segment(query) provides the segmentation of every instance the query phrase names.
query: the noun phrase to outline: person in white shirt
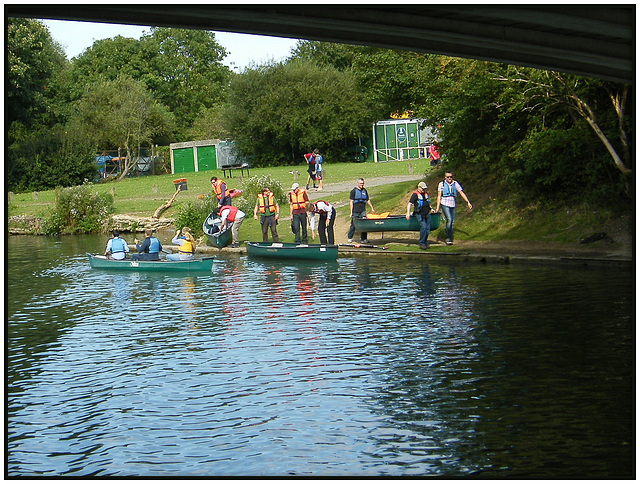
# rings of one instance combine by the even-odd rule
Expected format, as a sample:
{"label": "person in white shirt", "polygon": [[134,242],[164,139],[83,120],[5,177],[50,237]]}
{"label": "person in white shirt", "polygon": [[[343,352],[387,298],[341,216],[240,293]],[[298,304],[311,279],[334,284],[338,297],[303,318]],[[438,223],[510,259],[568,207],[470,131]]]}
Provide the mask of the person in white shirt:
{"label": "person in white shirt", "polygon": [[306,203],[306,209],[309,214],[310,212],[310,225],[312,233],[312,239],[315,238],[314,232],[315,228],[315,214],[319,215],[318,226],[318,232],[321,245],[334,245],[334,224],[336,216],[335,208],[329,203],[319,199],[319,201]]}
{"label": "person in white shirt", "polygon": [[439,183],[438,188],[438,194],[436,208],[437,213],[442,205],[442,212],[445,218],[445,236],[447,245],[453,245],[453,225],[455,217],[456,199],[458,194],[466,201],[469,209],[472,210],[472,205],[459,183],[454,180],[451,172],[446,172],[444,180]]}

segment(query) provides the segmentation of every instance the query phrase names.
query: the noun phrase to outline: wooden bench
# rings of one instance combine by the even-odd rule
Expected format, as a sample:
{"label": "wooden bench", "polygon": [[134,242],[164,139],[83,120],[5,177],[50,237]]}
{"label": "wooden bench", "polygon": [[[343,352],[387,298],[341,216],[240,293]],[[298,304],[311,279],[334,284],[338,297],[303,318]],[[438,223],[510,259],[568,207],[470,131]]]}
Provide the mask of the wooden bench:
{"label": "wooden bench", "polygon": [[232,178],[232,170],[241,170],[241,173],[243,177],[245,168],[247,171],[247,175],[249,175],[249,168],[250,168],[248,163],[241,163],[243,164],[239,164],[222,166],[223,172],[223,176],[227,176],[226,175],[227,170],[229,173],[229,177]]}

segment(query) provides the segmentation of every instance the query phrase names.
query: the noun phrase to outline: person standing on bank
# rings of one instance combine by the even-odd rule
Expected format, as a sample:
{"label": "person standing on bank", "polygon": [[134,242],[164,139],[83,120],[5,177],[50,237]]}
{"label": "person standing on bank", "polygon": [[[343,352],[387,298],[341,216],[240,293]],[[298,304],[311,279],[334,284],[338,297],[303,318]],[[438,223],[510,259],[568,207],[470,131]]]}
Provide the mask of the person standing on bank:
{"label": "person standing on bank", "polygon": [[231,248],[235,248],[239,247],[239,227],[243,222],[246,214],[236,207],[229,205],[225,205],[218,208],[218,213],[221,220],[220,231],[224,231],[227,227],[231,226],[232,238]]}
{"label": "person standing on bank", "polygon": [[312,239],[315,226],[315,215],[319,214],[318,231],[321,245],[334,245],[334,224],[336,216],[336,212],[334,207],[329,203],[321,200],[313,203],[307,203],[306,209],[311,215],[310,220],[310,224],[312,232]]}
{"label": "person standing on bank", "polygon": [[179,246],[178,253],[172,254],[167,254],[166,260],[171,261],[193,260],[196,247],[195,241],[190,232],[190,228],[185,226],[181,230],[177,230],[175,235],[172,239],[172,244]]}
{"label": "person standing on bank", "polygon": [[307,245],[308,241],[307,232],[307,226],[306,205],[309,201],[306,191],[300,187],[298,183],[294,183],[289,194],[290,206],[291,228],[295,238],[295,243],[299,245],[302,244]]}
{"label": "person standing on bank", "polygon": [[429,146],[428,152],[429,150],[430,164],[433,168],[440,165],[440,160],[439,145],[437,141],[433,139],[433,143]]}
{"label": "person standing on bank", "polygon": [[[360,177],[357,181],[356,186],[350,193],[350,210],[351,224],[347,236],[349,244],[353,242],[353,236],[355,232],[355,226],[353,219],[357,217],[362,217],[366,216],[366,205],[369,205],[372,213],[376,213],[369,197],[367,191],[364,187],[364,179]],[[360,236],[361,240],[361,243],[369,243],[366,232],[361,232]]]}
{"label": "person standing on bank", "polygon": [[312,181],[313,183],[313,188],[316,188],[315,175],[316,177],[315,164],[315,156],[319,154],[319,150],[314,148],[313,152],[304,155],[305,160],[308,166],[307,168],[308,176],[306,185],[306,189],[309,190],[309,182]]}
{"label": "person standing on bank", "polygon": [[276,226],[280,213],[280,209],[279,205],[275,199],[274,194],[270,191],[268,187],[263,187],[260,194],[258,194],[254,210],[254,219],[258,221],[258,212],[260,212],[260,221],[262,232],[263,242],[268,242],[268,235],[269,227],[271,230],[272,238],[272,242],[278,242],[279,239]]}
{"label": "person standing on bank", "polygon": [[216,198],[218,207],[225,205],[229,206],[232,204],[230,192],[226,184],[223,180],[214,176],[210,178],[212,189]]}
{"label": "person standing on bank", "polygon": [[471,203],[458,182],[454,180],[451,172],[446,172],[444,180],[439,183],[438,188],[438,194],[436,208],[437,213],[442,206],[442,212],[445,219],[445,236],[447,245],[453,245],[453,227],[455,216],[456,202],[456,198],[458,194],[466,201],[470,211],[473,208]]}
{"label": "person standing on bank", "polygon": [[318,152],[315,157],[315,171],[316,173],[315,178],[318,182],[318,191],[322,191],[323,189],[323,171],[322,167],[323,159],[322,155]]}
{"label": "person standing on bank", "polygon": [[131,254],[131,260],[145,260],[154,261],[160,260],[159,253],[162,249],[162,247],[159,241],[156,237],[152,237],[153,230],[150,227],[145,230],[145,238],[140,245],[137,238],[133,239],[136,246],[137,254]]}
{"label": "person standing on bank", "polygon": [[411,211],[413,208],[413,215],[415,215],[420,224],[420,230],[419,245],[420,249],[424,250],[429,248],[428,238],[431,225],[431,209],[429,196],[427,190],[427,186],[425,182],[420,182],[416,190],[411,195],[407,206],[406,219],[409,220],[411,216]]}
{"label": "person standing on bank", "polygon": [[115,229],[112,232],[112,238],[109,239],[107,243],[106,248],[104,255],[109,259],[116,260],[124,260],[127,254],[130,250],[125,240],[119,237],[119,230]]}

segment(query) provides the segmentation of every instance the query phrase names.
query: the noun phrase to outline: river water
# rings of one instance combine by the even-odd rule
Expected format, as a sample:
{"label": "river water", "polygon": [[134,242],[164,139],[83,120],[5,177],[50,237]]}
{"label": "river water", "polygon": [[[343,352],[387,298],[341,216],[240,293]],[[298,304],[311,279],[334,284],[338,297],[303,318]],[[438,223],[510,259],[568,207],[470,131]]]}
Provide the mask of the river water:
{"label": "river water", "polygon": [[618,267],[585,268],[460,264],[389,258],[340,258],[335,263],[288,263],[257,260],[235,254],[218,255],[211,274],[194,275],[121,273],[91,269],[84,253],[103,251],[105,237],[9,237],[7,244],[7,411],[7,475],[11,477],[80,476],[412,476],[517,478],[631,477],[635,474],[634,333],[634,286],[632,270]]}

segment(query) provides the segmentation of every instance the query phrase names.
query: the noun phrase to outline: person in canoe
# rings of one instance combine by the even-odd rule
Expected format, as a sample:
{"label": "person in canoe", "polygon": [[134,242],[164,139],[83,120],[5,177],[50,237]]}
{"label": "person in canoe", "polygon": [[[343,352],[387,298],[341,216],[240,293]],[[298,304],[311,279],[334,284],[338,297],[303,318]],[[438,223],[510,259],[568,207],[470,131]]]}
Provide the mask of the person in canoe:
{"label": "person in canoe", "polygon": [[321,245],[334,245],[334,224],[336,216],[335,208],[329,203],[322,200],[318,200],[320,201],[307,203],[306,208],[307,212],[310,213],[310,225],[312,233],[312,239],[316,238],[314,235],[316,214],[319,214],[318,227],[318,232]]}
{"label": "person in canoe", "polygon": [[218,206],[219,207],[226,205],[230,206],[232,204],[232,200],[231,194],[226,184],[223,180],[214,176],[210,178],[212,189],[216,198]]}
{"label": "person in canoe", "polygon": [[[353,219],[366,216],[366,205],[369,205],[372,213],[376,213],[369,197],[367,191],[364,187],[365,182],[363,178],[359,178],[357,181],[356,186],[350,193],[350,210],[351,224],[347,236],[349,244],[351,242],[356,229]],[[367,236],[367,232],[361,232],[360,236],[361,240],[360,243],[368,244]]]}
{"label": "person in canoe", "polygon": [[235,248],[239,247],[239,236],[238,232],[240,226],[243,222],[245,217],[245,213],[236,207],[225,205],[217,208],[217,213],[221,221],[220,230],[221,232],[225,230],[231,225],[232,241],[231,247]]}
{"label": "person in canoe", "polygon": [[107,243],[106,248],[104,255],[109,259],[114,260],[121,260],[125,259],[126,255],[130,250],[125,240],[119,237],[119,230],[115,229],[112,232],[112,238],[109,239]]}
{"label": "person in canoe", "polygon": [[409,220],[411,216],[411,211],[413,208],[413,215],[415,215],[420,224],[419,247],[424,250],[429,248],[428,237],[431,225],[431,215],[432,211],[426,183],[424,182],[420,182],[417,187],[417,188],[411,195],[407,206],[406,219]]}
{"label": "person in canoe", "polygon": [[263,242],[268,242],[268,234],[269,228],[271,229],[272,239],[273,242],[278,242],[277,223],[280,213],[280,208],[273,194],[268,187],[263,187],[261,191],[257,196],[256,203],[254,209],[254,219],[258,221],[258,211],[260,214],[260,221],[262,232]]}
{"label": "person in canoe", "polygon": [[301,244],[308,245],[307,226],[306,205],[309,201],[308,195],[304,189],[302,189],[298,183],[294,183],[289,193],[290,207],[291,229],[295,237],[295,243],[299,245]]}
{"label": "person in canoe", "polygon": [[140,245],[139,240],[135,237],[134,242],[136,246],[137,254],[131,254],[131,260],[142,260],[155,261],[160,260],[159,254],[162,249],[161,243],[159,241],[156,237],[152,237],[153,230],[150,227],[145,230],[145,238]]}
{"label": "person in canoe", "polygon": [[172,244],[179,246],[178,253],[172,254],[168,254],[165,258],[169,261],[193,260],[196,247],[195,241],[191,234],[190,228],[185,226],[181,230],[177,230],[175,235],[172,240]]}

